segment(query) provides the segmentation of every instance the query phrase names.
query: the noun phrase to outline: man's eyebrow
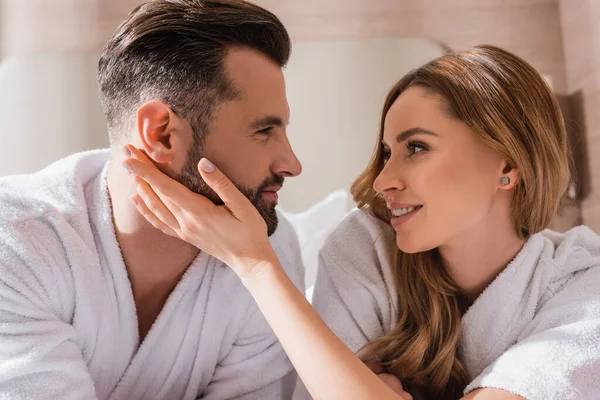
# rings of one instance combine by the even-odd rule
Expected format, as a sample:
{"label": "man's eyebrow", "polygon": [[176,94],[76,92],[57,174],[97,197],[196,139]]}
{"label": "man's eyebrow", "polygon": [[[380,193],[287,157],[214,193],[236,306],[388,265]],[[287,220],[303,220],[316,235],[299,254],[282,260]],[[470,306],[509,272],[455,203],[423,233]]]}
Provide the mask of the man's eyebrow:
{"label": "man's eyebrow", "polygon": [[284,125],[282,118],[279,117],[274,115],[269,115],[256,120],[250,124],[250,128],[252,129],[256,129],[263,128],[267,126],[278,126],[280,127]]}
{"label": "man's eyebrow", "polygon": [[[400,143],[408,139],[413,136],[420,134],[424,134],[434,136],[439,136],[438,134],[432,131],[422,128],[418,127],[414,127],[406,130],[402,132],[396,136],[396,143]],[[384,140],[382,142],[384,146],[388,146],[387,145]]]}

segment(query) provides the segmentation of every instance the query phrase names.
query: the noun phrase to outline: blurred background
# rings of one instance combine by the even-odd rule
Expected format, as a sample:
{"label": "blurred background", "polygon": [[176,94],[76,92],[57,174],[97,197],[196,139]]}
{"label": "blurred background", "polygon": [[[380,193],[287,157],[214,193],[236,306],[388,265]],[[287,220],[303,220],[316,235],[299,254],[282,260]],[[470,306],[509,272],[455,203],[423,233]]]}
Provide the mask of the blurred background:
{"label": "blurred background", "polygon": [[[567,122],[576,170],[577,185],[571,188],[569,204],[552,226],[561,231],[583,222],[600,233],[600,161],[593,156],[600,150],[600,0],[257,0],[260,4],[279,16],[290,32],[294,46],[291,62],[285,71],[291,110],[290,140],[304,166],[303,176],[288,181],[281,195],[281,206],[292,218],[309,213],[337,221],[352,204],[346,193],[352,181],[364,168],[375,146],[380,112],[387,90],[408,70],[444,53],[448,49],[486,43],[504,47],[531,62],[550,83],[561,103]],[[138,0],[0,0],[0,175],[32,172],[57,159],[77,151],[107,146],[107,137],[95,82],[97,60],[102,47],[119,24],[133,8],[143,2]]]}

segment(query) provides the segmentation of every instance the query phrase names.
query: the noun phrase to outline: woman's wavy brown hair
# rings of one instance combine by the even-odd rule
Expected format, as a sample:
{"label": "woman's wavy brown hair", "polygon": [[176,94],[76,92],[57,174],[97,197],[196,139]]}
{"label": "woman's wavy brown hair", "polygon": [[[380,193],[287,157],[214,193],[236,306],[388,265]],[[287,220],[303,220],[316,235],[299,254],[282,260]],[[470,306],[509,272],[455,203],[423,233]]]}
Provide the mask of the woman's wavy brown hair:
{"label": "woman's wavy brown hair", "polygon": [[[390,214],[382,198],[378,197],[373,187],[374,181],[382,170],[384,163],[382,140],[386,115],[394,102],[407,88],[418,86],[441,96],[452,116],[468,125],[482,141],[520,171],[520,180],[514,190],[511,206],[513,223],[517,234],[523,239],[548,227],[556,213],[569,184],[570,174],[567,139],[562,115],[557,101],[550,88],[536,70],[522,59],[506,51],[492,46],[483,45],[456,52],[448,53],[407,74],[389,92],[382,113],[380,131],[376,149],[368,166],[352,186],[352,193],[358,205],[384,221],[389,221]],[[459,289],[444,269],[437,249],[410,255],[397,250],[395,276],[398,301],[398,323],[390,332],[366,345],[361,352],[363,360],[379,360],[387,370],[401,378],[406,385],[422,387],[430,398],[443,399],[459,398],[469,378],[458,352],[461,318],[465,310],[465,302]]]}

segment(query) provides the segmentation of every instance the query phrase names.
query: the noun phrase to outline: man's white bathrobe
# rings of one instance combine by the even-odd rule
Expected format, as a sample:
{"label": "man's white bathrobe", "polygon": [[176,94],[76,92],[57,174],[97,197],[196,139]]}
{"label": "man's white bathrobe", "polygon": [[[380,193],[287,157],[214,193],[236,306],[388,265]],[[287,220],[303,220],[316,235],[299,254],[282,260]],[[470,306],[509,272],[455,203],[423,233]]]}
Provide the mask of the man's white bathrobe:
{"label": "man's white bathrobe", "polygon": [[[479,297],[463,317],[459,350],[471,380],[464,393],[481,387],[500,388],[531,400],[568,399],[600,400],[600,237],[585,227],[577,227],[564,234],[546,231],[532,236],[516,257]],[[356,210],[349,214],[328,240],[321,252],[313,304],[330,328],[355,352],[368,342],[390,331],[397,321],[397,296],[392,272],[395,247],[395,234],[391,226],[363,211]],[[306,399],[310,397],[300,381],[293,399]]]}
{"label": "man's white bathrobe", "polygon": [[[115,234],[106,183],[107,151],[95,151],[68,157],[35,174],[0,178],[0,399],[52,400],[85,399],[285,399],[291,396],[295,379],[292,366],[252,298],[231,269],[204,253],[200,253],[169,297],[161,313],[142,343],[139,339],[136,312],[131,287]],[[303,289],[303,271],[297,238],[289,222],[280,217],[280,226],[270,240],[286,271],[299,288]]]}

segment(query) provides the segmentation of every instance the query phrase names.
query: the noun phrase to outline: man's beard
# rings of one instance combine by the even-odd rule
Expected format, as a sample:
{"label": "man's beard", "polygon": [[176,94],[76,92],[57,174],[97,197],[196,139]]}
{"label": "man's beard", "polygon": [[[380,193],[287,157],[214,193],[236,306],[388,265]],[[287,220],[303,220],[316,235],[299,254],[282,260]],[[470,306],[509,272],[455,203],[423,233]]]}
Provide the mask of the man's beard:
{"label": "man's beard", "polygon": [[[230,178],[235,187],[253,204],[265,221],[267,226],[268,236],[271,236],[275,231],[278,225],[278,217],[275,209],[277,202],[266,201],[262,196],[262,192],[267,188],[275,186],[281,186],[285,180],[282,176],[273,174],[272,176],[267,178],[255,189],[248,188],[236,182]],[[185,186],[190,190],[206,197],[216,205],[223,205],[224,203],[214,191],[207,185],[201,177],[198,171],[197,166],[201,156],[195,156],[198,152],[194,155],[188,154],[186,163],[176,180]]]}

